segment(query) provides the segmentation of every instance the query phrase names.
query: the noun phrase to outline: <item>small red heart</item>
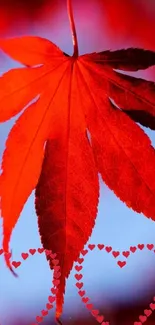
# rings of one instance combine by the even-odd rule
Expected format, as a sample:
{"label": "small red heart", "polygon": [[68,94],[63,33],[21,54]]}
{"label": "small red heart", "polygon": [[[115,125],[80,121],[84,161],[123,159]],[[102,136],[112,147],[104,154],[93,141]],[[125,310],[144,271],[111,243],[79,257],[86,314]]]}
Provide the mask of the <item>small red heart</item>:
{"label": "small red heart", "polygon": [[78,272],[82,270],[82,266],[76,265],[75,268],[77,272],[78,270]]}
{"label": "small red heart", "polygon": [[149,305],[152,310],[155,310],[155,304],[153,303],[152,303]]}
{"label": "small red heart", "polygon": [[122,255],[123,253],[123,257],[124,255],[127,259],[128,257],[130,254],[130,252],[129,251],[123,251]]}
{"label": "small red heart", "polygon": [[55,279],[51,282],[53,282],[53,285],[57,287],[59,285],[60,281],[61,280]]}
{"label": "small red heart", "polygon": [[53,263],[54,265],[58,265],[59,264],[59,260],[55,260],[54,258]]}
{"label": "small red heart", "polygon": [[53,268],[56,273],[60,268],[60,266],[59,265],[55,265]]}
{"label": "small red heart", "polygon": [[92,250],[95,248],[95,245],[93,244],[89,244],[88,247],[91,251]]}
{"label": "small red heart", "polygon": [[154,245],[152,244],[147,244],[147,248],[150,250],[152,250],[154,247]]}
{"label": "small red heart", "polygon": [[90,310],[93,308],[93,305],[91,304],[87,304],[86,307],[89,311]]}
{"label": "small red heart", "polygon": [[84,259],[85,258],[80,258],[80,256],[77,260],[78,263],[81,264],[83,263]]}
{"label": "small red heart", "polygon": [[57,279],[59,279],[61,275],[61,272],[54,272],[54,277]]}
{"label": "small red heart", "polygon": [[112,254],[115,258],[119,256],[120,254],[120,252],[118,251],[113,251]]}
{"label": "small red heart", "polygon": [[112,249],[112,247],[110,246],[106,246],[105,249],[108,253],[110,253]]}
{"label": "small red heart", "polygon": [[41,312],[43,316],[47,316],[48,315],[48,311],[46,310],[42,310]]}
{"label": "small red heart", "polygon": [[[30,254],[33,255],[36,253],[36,249],[29,249]],[[38,315],[38,317],[39,317],[39,316]]]}
{"label": "small red heart", "polygon": [[130,250],[132,253],[136,253],[135,252],[137,249],[138,248],[134,246],[130,246]]}
{"label": "small red heart", "polygon": [[83,297],[82,300],[85,304],[86,303],[89,301],[89,298],[87,297]]}
{"label": "small red heart", "polygon": [[52,305],[48,303],[47,302],[46,307],[48,310],[49,310],[53,308],[53,305]]}
{"label": "small red heart", "polygon": [[104,246],[103,244],[99,244],[97,245],[100,250],[101,250],[105,247]]}
{"label": "small red heart", "polygon": [[58,292],[58,289],[56,288],[52,288],[51,291],[54,295]]}
{"label": "small red heart", "polygon": [[78,282],[77,281],[76,285],[78,289],[81,289],[83,287],[83,283],[81,282],[82,283]]}
{"label": "small red heart", "polygon": [[123,268],[126,264],[126,261],[118,261],[117,264],[121,267],[119,268]]}
{"label": "small red heart", "polygon": [[81,274],[75,274],[75,277],[78,281],[82,279],[83,275]]}
{"label": "small red heart", "polygon": [[147,319],[147,317],[143,315],[141,315],[140,314],[139,319],[143,324]]}
{"label": "small red heart", "polygon": [[84,257],[88,252],[88,250],[82,250],[81,253]]}
{"label": "small red heart", "polygon": [[133,323],[135,324],[133,325],[142,325],[142,323],[138,321],[137,323],[137,321]]}
{"label": "small red heart", "polygon": [[96,319],[99,323],[102,323],[103,319],[104,321],[104,316],[102,315],[98,315]]}
{"label": "small red heart", "polygon": [[7,258],[5,259],[10,259],[12,254],[10,252],[8,253],[4,253],[4,256]]}
{"label": "small red heart", "polygon": [[44,248],[38,248],[38,251],[40,254],[44,252]]}
{"label": "small red heart", "polygon": [[37,316],[36,319],[37,322],[42,322],[43,321],[43,317],[39,316]]}
{"label": "small red heart", "polygon": [[91,312],[93,316],[98,317],[96,316],[100,313],[99,312],[98,310],[92,310]]}
{"label": "small red heart", "polygon": [[56,256],[56,253],[52,253],[51,255],[50,253],[50,256],[53,260]]}
{"label": "small red heart", "polygon": [[49,296],[48,299],[50,303],[53,303],[55,301],[55,297],[53,296]]}
{"label": "small red heart", "polygon": [[27,253],[22,253],[21,255],[24,260],[26,260],[28,258],[29,254]]}
{"label": "small red heart", "polygon": [[13,261],[12,264],[15,268],[18,268],[21,264],[20,260],[19,262]]}
{"label": "small red heart", "polygon": [[81,297],[83,297],[85,295],[85,291],[83,290],[82,292],[81,290],[78,292]]}
{"label": "small red heart", "polygon": [[0,249],[0,255],[4,254],[3,253],[3,249]]}
{"label": "small red heart", "polygon": [[138,244],[138,248],[141,250],[143,250],[144,246],[144,244]]}
{"label": "small red heart", "polygon": [[152,310],[148,309],[150,310],[146,309],[144,310],[144,314],[148,317],[152,314]]}
{"label": "small red heart", "polygon": [[45,252],[45,254],[48,255],[46,256],[51,255],[51,250],[46,249]]}

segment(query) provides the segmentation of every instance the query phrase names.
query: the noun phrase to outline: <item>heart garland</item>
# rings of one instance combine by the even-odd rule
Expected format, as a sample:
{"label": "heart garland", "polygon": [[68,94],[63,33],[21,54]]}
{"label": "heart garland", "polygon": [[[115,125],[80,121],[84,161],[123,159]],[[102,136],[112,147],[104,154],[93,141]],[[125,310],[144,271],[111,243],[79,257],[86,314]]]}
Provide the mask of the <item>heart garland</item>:
{"label": "heart garland", "polygon": [[[95,309],[92,303],[90,303],[90,299],[87,295],[86,297],[86,292],[84,289],[84,283],[79,281],[83,278],[82,270],[84,266],[80,265],[84,262],[84,258],[83,257],[79,257],[76,262],[79,263],[75,265],[76,274],[74,276],[77,281],[75,286],[79,289],[78,293],[86,307],[91,313],[93,317],[95,317],[98,323],[102,325],[110,325],[109,321],[105,321],[105,317],[103,314],[99,314],[99,310]],[[87,255],[89,251],[93,251],[95,247],[96,249],[97,247],[100,251],[101,250],[105,249],[106,252],[112,254],[114,258],[118,257],[121,253],[119,251],[114,251],[111,246],[106,246],[103,244],[93,245],[95,244],[88,244],[87,249],[83,249],[81,252],[82,255],[85,256]],[[145,309],[144,311],[144,315],[139,315],[139,321],[134,321],[134,325],[141,325],[145,322],[155,309],[155,295],[153,298],[153,302],[149,304],[150,309]],[[152,251],[152,249],[155,254],[155,250],[153,250],[154,246],[153,244],[146,244],[146,246],[143,244],[139,244],[136,246],[130,246],[130,251],[123,251],[121,254],[125,257],[128,258],[130,254],[130,252],[135,253],[138,249],[142,251],[145,247],[150,251]],[[126,265],[126,261],[122,261],[118,260],[117,265],[121,268],[122,268]]]}
{"label": "heart garland", "polygon": [[[29,325],[39,325],[37,324],[43,322],[43,320],[48,314],[49,310],[50,310],[54,307],[53,304],[55,302],[56,298],[57,289],[60,282],[59,277],[60,279],[61,274],[60,270],[59,261],[60,260],[56,259],[56,253],[53,254],[51,250],[46,250],[43,248],[39,248],[37,249],[29,249],[29,252],[25,253],[21,253],[22,260],[20,261],[12,261],[11,264],[16,268],[20,267],[23,261],[26,261],[31,255],[33,256],[37,253],[42,254],[44,251],[47,257],[48,255],[51,259],[53,264],[54,273],[53,278],[53,282],[52,280],[53,285],[50,289],[52,295],[48,296],[48,301],[49,301],[46,305],[46,309],[44,309],[41,311],[41,315],[37,315],[36,318],[37,323],[33,323]],[[7,258],[11,259],[11,253],[7,253]],[[0,249],[0,255],[4,254],[3,253],[3,249]]]}
{"label": "heart garland", "polygon": [[[49,310],[53,308],[52,302],[53,304],[56,299],[57,288],[60,282],[59,278],[61,275],[59,263],[58,259],[56,259],[56,253],[54,253],[50,250],[46,250],[43,248],[34,249],[30,248],[28,253],[21,253],[21,256],[24,262],[29,258],[31,253],[32,256],[37,253],[42,254],[44,251],[47,257],[49,254],[54,266],[53,268],[54,270],[54,274],[53,287],[49,290],[51,290],[52,296],[47,297],[49,302],[46,305],[46,309],[43,309],[40,316],[36,316],[37,323],[30,324],[32,325],[37,325],[42,322],[44,318],[48,315]],[[89,249],[83,249],[80,253],[84,256],[90,251],[93,251],[95,247],[102,251],[104,248],[107,253],[111,253],[114,258],[117,258],[121,254],[127,259],[130,255],[130,253],[135,253],[138,249],[142,251],[145,248],[155,253],[154,244],[139,244],[136,246],[130,246],[130,250],[121,252],[117,251],[114,251],[111,246],[106,246],[103,244],[94,245],[96,244],[90,244],[86,247]],[[79,290],[78,293],[86,307],[101,325],[109,325],[110,322],[104,321],[104,315],[99,315],[99,311],[93,307],[93,303],[87,303],[91,300],[87,297],[85,297],[85,290],[81,290],[83,287],[83,282],[79,282],[83,277],[82,273],[75,273],[75,277],[77,281],[76,286]],[[149,304],[150,309],[144,309],[144,315],[140,315],[139,318],[140,321],[134,323],[134,325],[142,325],[142,323],[146,322],[148,317],[150,316],[155,309],[155,297],[153,297],[153,302]],[[84,266],[80,265],[85,261],[83,257],[79,257],[77,260],[78,265],[75,265],[75,271],[80,272]],[[12,261],[11,265],[16,268],[20,267],[22,261]],[[126,260],[122,261],[118,260],[117,264],[121,269],[127,264]],[[11,258],[11,253],[7,253],[7,258]],[[2,248],[0,250],[0,256],[4,253]]]}

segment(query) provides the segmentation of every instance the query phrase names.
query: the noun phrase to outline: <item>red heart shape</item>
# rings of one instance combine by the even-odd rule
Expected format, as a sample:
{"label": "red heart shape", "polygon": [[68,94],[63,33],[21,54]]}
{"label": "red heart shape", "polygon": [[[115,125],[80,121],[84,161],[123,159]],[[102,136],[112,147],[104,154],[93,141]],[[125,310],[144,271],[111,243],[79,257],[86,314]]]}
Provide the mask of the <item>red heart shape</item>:
{"label": "red heart shape", "polygon": [[[85,303],[87,309],[91,311],[91,313],[96,319],[99,323],[103,323],[100,325],[109,325],[109,322],[105,321],[104,323],[104,315],[99,315],[98,316],[99,312],[97,309],[93,309],[93,304],[91,303],[87,304],[87,303],[89,300],[89,298],[88,297],[84,297],[85,293],[86,293],[85,290],[81,291],[81,290],[77,292],[82,297],[82,302]],[[135,320],[134,325],[142,325],[142,323],[146,322],[147,318],[148,317],[152,314],[152,309],[153,310],[155,310],[155,303],[151,303],[150,306],[151,310],[149,309],[145,309],[144,312],[145,315],[140,315],[139,318],[140,321],[136,321]],[[125,266],[126,265],[126,261],[118,261],[117,263],[121,268]],[[127,258],[130,254],[130,252],[128,251],[123,251],[122,254]],[[112,250],[112,246],[106,246],[105,248],[108,253]],[[131,252],[136,253],[134,252],[138,249],[134,246],[131,246],[130,249]],[[147,244],[147,248],[150,250],[152,250],[154,246],[152,245],[154,244]],[[144,244],[138,244],[138,247],[141,251],[144,247]],[[83,287],[83,283],[77,282],[76,285],[78,288],[82,285]],[[112,251],[112,255],[115,257],[119,252],[113,251]],[[75,277],[78,281],[79,278],[79,275],[83,275],[81,274],[76,274]],[[78,265],[75,266],[76,271],[79,271]],[[79,260],[77,261],[81,263],[81,259],[77,259]],[[79,266],[81,271],[82,267],[82,266]],[[154,302],[155,300],[155,295],[153,298]],[[100,249],[98,246],[100,245],[98,243],[97,247]],[[82,259],[82,263],[83,261],[85,259]]]}
{"label": "red heart shape", "polygon": [[79,271],[77,272],[81,271],[82,267],[83,266],[76,265],[75,267],[76,271]]}
{"label": "red heart shape", "polygon": [[149,305],[152,310],[155,310],[155,304],[153,303],[152,303]]}
{"label": "red heart shape", "polygon": [[99,244],[97,245],[100,250],[102,250],[104,248],[104,244]]}
{"label": "red heart shape", "polygon": [[12,254],[10,253],[4,253],[5,257],[8,259],[10,259]]}
{"label": "red heart shape", "polygon": [[81,289],[83,287],[83,283],[77,282],[76,285],[78,289]]}
{"label": "red heart shape", "polygon": [[105,249],[108,253],[110,253],[112,249],[112,247],[110,246],[106,246]]}
{"label": "red heart shape", "polygon": [[43,317],[41,316],[36,316],[36,320],[39,324],[40,323],[43,321]]}
{"label": "red heart shape", "polygon": [[55,296],[57,292],[57,288],[51,288],[51,291]]}
{"label": "red heart shape", "polygon": [[81,274],[75,274],[75,277],[78,281],[82,279],[83,275]]}
{"label": "red heart shape", "polygon": [[146,309],[144,310],[144,314],[148,317],[152,314],[152,310],[148,309],[150,310]]}
{"label": "red heart shape", "polygon": [[134,253],[136,253],[134,252],[138,249],[134,246],[131,246],[130,249],[131,252]]}
{"label": "red heart shape", "polygon": [[48,315],[48,311],[46,310],[42,310],[41,312],[43,316],[47,316]]}
{"label": "red heart shape", "polygon": [[[54,306],[48,303],[47,302],[46,306],[48,310],[46,310],[42,310],[41,312],[43,316],[36,316],[36,320],[39,324],[40,323],[43,321],[43,317],[44,317],[48,315],[48,311],[50,309],[54,308],[52,307]],[[57,292],[57,285],[59,284],[60,280],[58,280],[54,279],[53,281],[55,286],[56,286],[55,288],[51,288],[51,292],[54,294],[58,293]],[[22,264],[21,261],[13,261],[11,264],[16,268],[20,266]],[[28,259],[30,256],[28,253],[21,253],[23,260],[22,262]],[[57,275],[57,270],[60,270],[60,265],[59,267],[58,265],[53,267],[55,272],[55,275]],[[53,296],[49,296],[49,301],[51,302],[53,302],[57,299]],[[36,249],[29,249],[30,254],[33,255],[36,253]],[[11,257],[11,253],[7,253],[7,258],[9,258]],[[40,250],[38,247],[38,253],[41,253],[42,247]],[[61,273],[59,271],[58,277],[60,277]],[[33,325],[37,325],[35,322],[34,324],[30,324]],[[57,261],[60,262],[57,260],[55,260],[57,265]],[[52,263],[53,261],[53,259],[52,258]],[[56,257],[55,255],[54,257]]]}
{"label": "red heart shape", "polygon": [[81,297],[83,297],[85,295],[85,291],[83,290],[82,292],[81,290],[78,292]]}
{"label": "red heart shape", "polygon": [[18,268],[21,264],[21,262],[19,260],[18,262],[14,261],[13,260],[12,265],[16,268]]}
{"label": "red heart shape", "polygon": [[112,251],[112,254],[115,258],[119,256],[120,254],[120,252],[118,251]]}
{"label": "red heart shape", "polygon": [[54,253],[49,256],[53,259],[56,257],[56,253]]}
{"label": "red heart shape", "polygon": [[118,261],[117,264],[121,267],[119,268],[123,268],[126,264],[126,261]]}
{"label": "red heart shape", "polygon": [[125,256],[127,259],[130,254],[130,252],[128,251],[124,251],[122,252],[123,256]]}
{"label": "red heart shape", "polygon": [[152,250],[154,247],[154,245],[152,244],[147,244],[147,248],[150,250]]}
{"label": "red heart shape", "polygon": [[45,252],[46,256],[52,255],[51,250],[46,249]]}
{"label": "red heart shape", "polygon": [[100,313],[99,312],[98,310],[92,310],[91,312],[93,316],[98,317],[96,316]]}
{"label": "red heart shape", "polygon": [[54,272],[54,276],[56,279],[60,278],[61,274],[61,272],[56,272],[58,271]]}
{"label": "red heart shape", "polygon": [[40,254],[44,252],[44,248],[38,248],[38,253],[40,253]]}
{"label": "red heart shape", "polygon": [[93,304],[87,304],[86,307],[89,311],[90,310],[93,308]]}
{"label": "red heart shape", "polygon": [[55,285],[53,286],[58,286],[60,282],[60,280],[56,279],[55,279],[51,282]]}
{"label": "red heart shape", "polygon": [[80,258],[80,256],[77,260],[78,263],[81,264],[83,263],[84,259],[85,258]]}
{"label": "red heart shape", "polygon": [[85,304],[86,303],[89,301],[89,298],[87,297],[83,297],[82,300]]}
{"label": "red heart shape", "polygon": [[104,321],[104,316],[102,315],[98,315],[96,319],[99,323],[102,323],[103,319]]}
{"label": "red heart shape", "polygon": [[24,260],[26,260],[28,258],[29,254],[27,253],[22,253],[21,255]]}
{"label": "red heart shape", "polygon": [[53,303],[55,301],[55,297],[53,296],[49,296],[48,299],[50,303]]}
{"label": "red heart shape", "polygon": [[54,265],[58,265],[59,264],[59,260],[55,260],[54,258],[53,263]]}
{"label": "red heart shape", "polygon": [[88,252],[88,250],[82,250],[81,253],[84,257]]}
{"label": "red heart shape", "polygon": [[36,253],[36,249],[29,249],[30,254],[33,255]]}
{"label": "red heart shape", "polygon": [[146,322],[147,318],[146,316],[142,315],[141,316],[140,314],[139,319],[142,323]]}
{"label": "red heart shape", "polygon": [[47,302],[46,307],[48,310],[49,310],[53,308],[53,305],[48,303]]}
{"label": "red heart shape", "polygon": [[95,245],[93,244],[89,244],[88,247],[91,251],[92,250],[95,248]]}
{"label": "red heart shape", "polygon": [[141,250],[143,250],[144,246],[144,244],[138,244],[138,248]]}
{"label": "red heart shape", "polygon": [[53,268],[56,273],[58,270],[60,270],[60,266],[59,265],[55,265]]}

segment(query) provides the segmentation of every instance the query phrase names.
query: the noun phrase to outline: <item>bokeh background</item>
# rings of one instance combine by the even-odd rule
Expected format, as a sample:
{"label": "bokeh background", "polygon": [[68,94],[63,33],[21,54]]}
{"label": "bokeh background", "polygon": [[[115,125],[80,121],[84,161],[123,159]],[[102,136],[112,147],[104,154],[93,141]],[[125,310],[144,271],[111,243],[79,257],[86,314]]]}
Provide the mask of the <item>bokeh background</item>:
{"label": "bokeh background", "polygon": [[[95,308],[99,308],[111,325],[131,325],[138,319],[138,315],[144,313],[144,309],[149,309],[149,305],[155,295],[155,252],[144,249],[141,253],[139,249],[135,254],[131,253],[127,261],[127,265],[121,270],[117,265],[117,260],[127,260],[123,256],[116,259],[105,251],[94,250],[86,256],[83,269],[85,288],[88,296],[90,296]],[[143,0],[87,0],[83,1],[73,0],[74,15],[76,24],[80,53],[131,47],[140,47],[155,50],[155,40],[153,31],[155,27],[155,4],[154,0],[147,1]],[[28,258],[17,271],[20,278],[14,278],[5,265],[2,254],[0,258],[0,325],[29,325],[34,322],[36,315],[41,315],[41,310],[45,308],[50,291],[52,280],[52,274],[48,266],[45,256],[39,254]],[[6,0],[5,2],[0,1],[0,37],[27,35],[36,35],[48,38],[68,54],[72,54],[72,45],[65,0],[29,1]],[[91,237],[88,243],[103,243],[108,246],[112,246],[114,250],[126,251],[132,246],[142,243],[155,243],[155,222],[129,209],[100,181],[100,200],[96,224]],[[34,193],[32,193],[23,210],[12,236],[10,246],[13,253],[13,260],[21,260],[21,252],[26,252],[31,248],[41,247],[37,224],[37,219],[34,208]],[[78,295],[74,277],[75,271],[73,269],[67,283],[63,317],[63,324],[93,324],[97,323],[86,309]],[[0,125],[0,158],[5,147],[5,142],[9,131],[15,120],[14,118],[8,122]],[[0,52],[0,75],[11,68],[21,66]],[[152,68],[145,72],[139,72],[135,75],[155,81],[155,69]],[[53,309],[41,324],[46,325],[55,324]],[[150,136],[153,146],[155,146],[155,134],[145,128],[146,133]],[[148,325],[155,324],[155,318],[152,313],[148,320]],[[0,248],[2,243],[2,220],[0,220]]]}

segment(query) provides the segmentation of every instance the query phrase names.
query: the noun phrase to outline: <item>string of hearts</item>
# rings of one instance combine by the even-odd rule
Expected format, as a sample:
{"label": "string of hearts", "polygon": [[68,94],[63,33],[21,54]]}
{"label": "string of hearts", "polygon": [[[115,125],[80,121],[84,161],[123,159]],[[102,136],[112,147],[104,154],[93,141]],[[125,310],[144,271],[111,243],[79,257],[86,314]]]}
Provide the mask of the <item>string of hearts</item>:
{"label": "string of hearts", "polygon": [[[41,311],[41,315],[37,315],[36,318],[36,322],[38,323],[32,323],[29,325],[37,325],[43,321],[44,317],[46,317],[48,314],[49,310],[50,310],[54,307],[53,303],[55,302],[56,298],[57,289],[60,282],[59,277],[60,279],[61,274],[60,270],[59,261],[60,260],[56,259],[57,254],[55,253],[53,254],[51,250],[45,250],[44,248],[32,249],[33,248],[29,249],[29,252],[23,253],[21,253],[21,258],[22,256],[23,261],[14,261],[11,262],[12,266],[13,266],[16,268],[20,267],[22,263],[22,262],[27,260],[30,256],[31,254],[32,256],[35,255],[37,253],[42,254],[44,251],[47,257],[48,256],[50,257],[53,264],[53,268],[54,272],[53,277],[53,282],[52,280],[53,285],[50,289],[52,295],[48,296],[48,301],[49,301],[46,305],[46,309],[44,309]],[[7,258],[11,258],[11,253],[7,253]],[[0,255],[2,255],[4,253],[2,248],[1,250],[0,248]]]}
{"label": "string of hearts", "polygon": [[[103,314],[99,314],[99,310],[94,308],[93,304],[90,302],[90,298],[86,296],[86,292],[84,289],[84,283],[79,281],[83,278],[82,269],[83,268],[82,263],[84,262],[84,258],[80,256],[77,260],[78,265],[75,265],[76,274],[74,276],[77,281],[75,286],[79,289],[78,293],[86,307],[91,313],[93,317],[95,317],[98,323],[102,325],[109,325],[110,323],[104,320],[105,318]],[[138,249],[142,251],[145,247],[150,251],[152,251],[155,253],[155,249],[153,250],[154,246],[153,244],[139,244],[136,246],[130,246],[130,250],[124,251],[122,253],[118,251],[114,251],[111,246],[106,246],[103,244],[99,244],[97,245],[93,244],[89,244],[87,248],[89,249],[83,249],[81,252],[82,255],[85,256],[87,255],[89,251],[93,251],[95,247],[96,249],[97,247],[100,251],[101,250],[105,249],[106,252],[112,254],[114,258],[116,258],[121,254],[122,254],[126,259],[129,257],[130,253],[135,253]],[[150,309],[145,309],[144,311],[144,315],[139,315],[139,321],[134,321],[134,325],[141,325],[145,322],[155,309],[155,295],[153,298],[153,303],[152,301],[149,305]],[[119,261],[121,260],[117,261],[117,265],[121,268],[122,268],[126,265],[126,261]]]}
{"label": "string of hearts", "polygon": [[[45,254],[51,258],[53,265],[54,273],[54,277],[52,283],[54,284],[50,290],[52,294],[48,298],[48,302],[46,305],[46,309],[41,310],[41,315],[35,317],[37,322],[30,325],[37,325],[43,321],[44,317],[48,315],[49,310],[53,308],[53,304],[56,299],[56,295],[60,281],[59,279],[61,275],[59,261],[56,257],[56,253],[54,253],[50,250],[46,250],[43,248],[36,249],[29,249],[29,252],[21,253],[21,256],[24,262],[26,261],[30,255],[29,254],[33,255],[37,253],[41,254],[45,251]],[[130,246],[130,250],[121,252],[117,251],[114,251],[111,246],[106,246],[103,244],[94,245],[96,244],[89,244],[85,250],[84,248],[81,252],[82,255],[85,256],[87,255],[89,251],[93,251],[96,247],[100,250],[105,249],[106,252],[112,254],[114,258],[117,258],[121,253],[125,258],[129,258],[130,253],[135,253],[138,249],[142,251],[145,247],[150,251],[152,251],[155,253],[154,244],[139,244],[136,246]],[[91,313],[93,317],[95,317],[98,323],[102,325],[109,325],[109,322],[104,320],[104,315],[99,314],[99,310],[95,309],[94,308],[92,303],[90,303],[90,299],[86,296],[86,292],[83,287],[84,283],[79,281],[83,278],[83,273],[75,273],[75,277],[77,281],[75,286],[79,289],[78,293],[86,307]],[[149,304],[150,309],[144,309],[144,315],[139,315],[139,321],[135,321],[133,325],[142,325],[152,313],[155,309],[155,297],[153,297],[153,302]],[[75,265],[75,270],[78,272],[82,271],[83,266],[81,265],[84,261],[84,257],[79,257],[77,260],[78,265]],[[16,268],[20,267],[23,261],[16,261],[12,261],[11,265]],[[122,261],[118,260],[117,264],[121,269],[126,265],[126,261]],[[2,248],[0,250],[0,256],[4,253]],[[11,253],[7,254],[7,258],[11,258]]]}

